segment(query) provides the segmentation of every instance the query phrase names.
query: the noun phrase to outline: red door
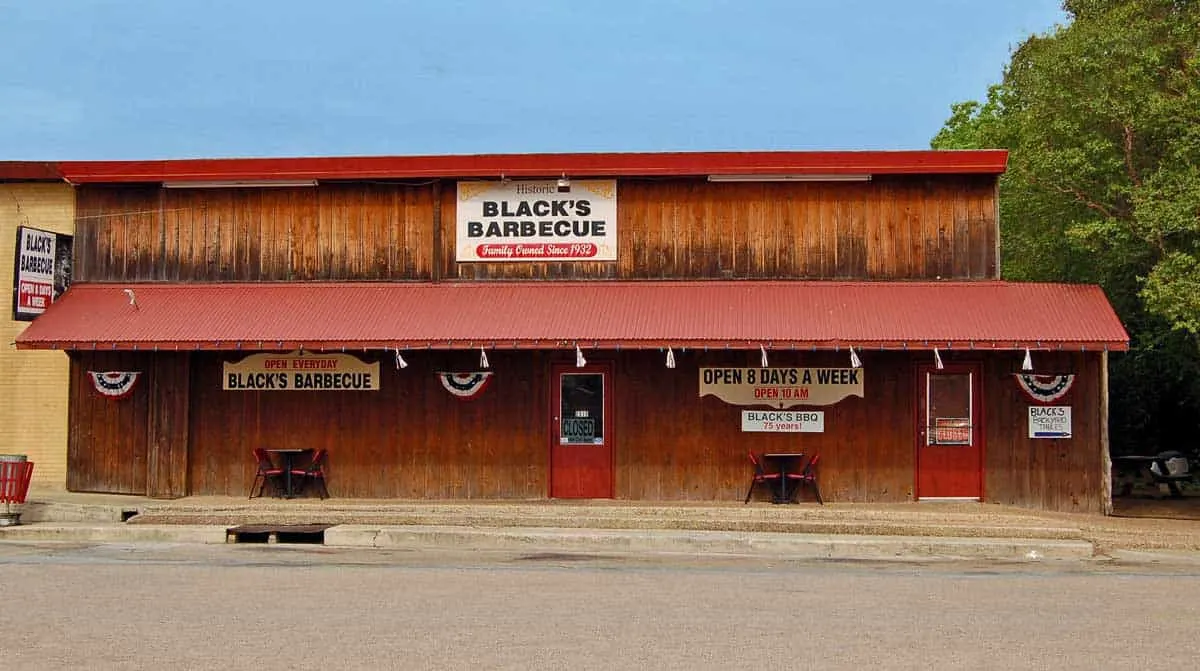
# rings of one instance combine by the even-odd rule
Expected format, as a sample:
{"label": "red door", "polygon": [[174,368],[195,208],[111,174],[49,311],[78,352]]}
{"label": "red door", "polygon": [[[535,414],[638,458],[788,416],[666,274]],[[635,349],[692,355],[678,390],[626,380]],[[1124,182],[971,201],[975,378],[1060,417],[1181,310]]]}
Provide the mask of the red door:
{"label": "red door", "polygon": [[550,479],[550,496],[554,498],[611,498],[613,494],[613,462],[611,409],[611,364],[580,366],[552,365]]}
{"label": "red door", "polygon": [[982,499],[983,443],[980,368],[979,364],[956,364],[940,369],[930,366],[918,366],[917,423],[917,464],[916,495],[918,499],[954,498],[977,500]]}

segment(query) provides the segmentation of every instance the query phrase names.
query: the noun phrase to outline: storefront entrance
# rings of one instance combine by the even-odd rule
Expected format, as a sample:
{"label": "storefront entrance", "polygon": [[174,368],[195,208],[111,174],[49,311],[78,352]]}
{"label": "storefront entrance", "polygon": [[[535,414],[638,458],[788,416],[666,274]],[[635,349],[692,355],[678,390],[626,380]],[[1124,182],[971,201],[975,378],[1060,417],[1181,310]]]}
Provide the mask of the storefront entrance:
{"label": "storefront entrance", "polygon": [[552,368],[550,447],[551,474],[550,493],[551,498],[611,498],[613,494],[613,458],[611,408],[612,371],[609,363],[582,367],[555,364]]}
{"label": "storefront entrance", "polygon": [[980,366],[976,364],[956,364],[940,369],[930,366],[918,367],[917,414],[917,457],[916,498],[921,499],[952,498],[978,500],[982,498],[982,470],[983,434],[981,422],[981,393]]}

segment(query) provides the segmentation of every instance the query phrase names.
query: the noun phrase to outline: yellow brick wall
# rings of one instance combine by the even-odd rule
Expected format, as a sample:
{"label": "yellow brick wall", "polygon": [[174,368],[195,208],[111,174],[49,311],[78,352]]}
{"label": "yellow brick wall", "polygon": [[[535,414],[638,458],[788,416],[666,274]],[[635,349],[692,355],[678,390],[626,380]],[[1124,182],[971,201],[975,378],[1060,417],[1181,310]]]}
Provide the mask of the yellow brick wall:
{"label": "yellow brick wall", "polygon": [[60,233],[73,233],[74,195],[72,186],[59,183],[0,183],[0,280],[6,287],[9,295],[0,318],[0,454],[26,454],[35,464],[32,488],[65,490],[67,441],[68,357],[61,351],[16,350],[13,344],[17,336],[29,323],[12,320],[12,287],[17,227],[22,225]]}

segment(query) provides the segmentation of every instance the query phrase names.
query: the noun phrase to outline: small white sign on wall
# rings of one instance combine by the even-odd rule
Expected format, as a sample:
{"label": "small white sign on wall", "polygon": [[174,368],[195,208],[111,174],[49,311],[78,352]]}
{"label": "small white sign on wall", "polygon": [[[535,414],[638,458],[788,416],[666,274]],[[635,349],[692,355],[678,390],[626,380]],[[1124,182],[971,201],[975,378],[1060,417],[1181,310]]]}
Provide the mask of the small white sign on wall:
{"label": "small white sign on wall", "polygon": [[744,410],[742,414],[742,432],[807,432],[824,433],[824,411],[778,411]]}
{"label": "small white sign on wall", "polygon": [[1028,438],[1072,438],[1071,406],[1029,406],[1028,425]]}

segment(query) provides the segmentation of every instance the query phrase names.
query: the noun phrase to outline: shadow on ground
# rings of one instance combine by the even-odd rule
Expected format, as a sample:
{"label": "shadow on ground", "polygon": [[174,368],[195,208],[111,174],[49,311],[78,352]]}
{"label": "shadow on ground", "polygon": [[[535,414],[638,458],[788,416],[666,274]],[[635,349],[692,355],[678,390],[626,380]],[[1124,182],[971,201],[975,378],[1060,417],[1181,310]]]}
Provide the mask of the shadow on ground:
{"label": "shadow on ground", "polygon": [[1165,485],[1139,481],[1134,483],[1130,493],[1122,496],[1115,494],[1120,491],[1119,486],[1114,486],[1113,515],[1117,517],[1200,520],[1200,485],[1196,481],[1180,483],[1182,497],[1174,497],[1170,495]]}

